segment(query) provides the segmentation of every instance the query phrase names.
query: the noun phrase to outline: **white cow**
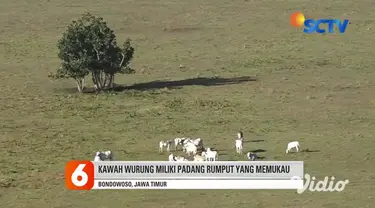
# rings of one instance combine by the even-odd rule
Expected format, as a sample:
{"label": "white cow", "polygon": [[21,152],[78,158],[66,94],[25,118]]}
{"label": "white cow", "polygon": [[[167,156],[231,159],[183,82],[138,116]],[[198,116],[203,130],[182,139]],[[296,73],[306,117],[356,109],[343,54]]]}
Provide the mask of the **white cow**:
{"label": "white cow", "polygon": [[186,161],[188,160],[181,156],[175,156],[172,154],[170,154],[168,158],[169,161],[174,161],[172,162],[177,161]]}
{"label": "white cow", "polygon": [[205,158],[204,157],[199,155],[195,155],[194,157],[194,161],[201,162],[205,161]]}
{"label": "white cow", "polygon": [[106,160],[105,159],[105,155],[104,154],[100,152],[96,152],[95,156],[93,161],[97,162],[102,161]]}
{"label": "white cow", "polygon": [[238,140],[242,140],[243,142],[243,132],[241,131],[240,130],[237,134],[237,138]]}
{"label": "white cow", "polygon": [[163,147],[166,147],[168,152],[170,151],[170,147],[173,141],[171,140],[167,140],[169,141],[160,141],[159,144],[159,152],[163,152]]}
{"label": "white cow", "polygon": [[102,154],[103,152],[106,157],[106,159],[109,159],[107,160],[112,161],[114,158],[112,151],[109,150],[107,151],[102,152]]}
{"label": "white cow", "polygon": [[168,158],[168,161],[175,161],[175,158],[173,154],[170,154]]}
{"label": "white cow", "polygon": [[182,148],[185,153],[186,150],[186,145],[189,143],[193,143],[193,140],[189,138],[185,138],[185,139],[181,141],[182,145]]}
{"label": "white cow", "polygon": [[194,140],[193,139],[193,143],[197,146],[198,146],[202,145],[203,147],[203,140],[200,138],[198,138]]}
{"label": "white cow", "polygon": [[196,146],[192,143],[188,143],[184,146],[185,148],[186,154],[191,155],[191,154],[195,155],[197,152],[197,146]]}
{"label": "white cow", "polygon": [[238,139],[234,141],[236,142],[235,143],[236,151],[238,154],[242,154],[243,148],[243,141],[239,139]]}
{"label": "white cow", "polygon": [[194,141],[190,138],[184,138],[184,140],[182,142],[183,146],[184,145],[190,142],[191,143]]}
{"label": "white cow", "polygon": [[255,153],[249,152],[248,151],[247,156],[248,159],[253,161],[257,159],[257,155]]}
{"label": "white cow", "polygon": [[205,151],[209,152],[210,151],[216,151],[216,149],[214,148],[209,147],[205,148]]}
{"label": "white cow", "polygon": [[208,148],[209,149],[205,152],[202,152],[202,156],[204,156],[206,161],[216,161],[218,159],[218,155],[217,151],[207,151],[210,149]]}
{"label": "white cow", "polygon": [[175,161],[189,161],[187,159],[181,156],[176,156],[175,159]]}
{"label": "white cow", "polygon": [[99,151],[95,153],[94,161],[103,161],[107,160],[112,161],[113,159],[113,153],[110,151],[105,151],[103,152]]}
{"label": "white cow", "polygon": [[175,138],[174,141],[175,147],[175,149],[176,151],[178,146],[183,146],[183,141],[186,139],[184,138]]}
{"label": "white cow", "polygon": [[286,153],[287,153],[293,148],[295,148],[298,153],[299,151],[300,146],[298,141],[292,141],[294,142],[289,142],[287,146]]}

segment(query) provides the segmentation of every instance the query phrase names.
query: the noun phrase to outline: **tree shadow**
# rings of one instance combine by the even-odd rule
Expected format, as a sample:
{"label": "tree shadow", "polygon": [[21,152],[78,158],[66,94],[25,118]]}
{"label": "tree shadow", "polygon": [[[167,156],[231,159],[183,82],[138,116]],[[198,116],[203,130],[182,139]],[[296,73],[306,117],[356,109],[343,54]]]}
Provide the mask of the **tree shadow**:
{"label": "tree shadow", "polygon": [[246,140],[242,143],[248,143],[253,142],[251,143],[262,142],[266,140],[252,140],[246,141]]}
{"label": "tree shadow", "polygon": [[257,149],[250,152],[256,153],[265,152],[267,151],[263,149],[262,149]]}
{"label": "tree shadow", "polygon": [[[61,88],[56,88],[55,87],[54,92],[61,93],[59,92],[65,93],[69,93],[69,94],[73,93],[77,93],[79,92],[77,88],[76,87],[72,87],[70,88],[65,88],[59,89]],[[87,87],[81,91],[83,92],[81,93],[86,94],[100,94],[100,92],[96,91],[94,87]],[[104,91],[108,91],[110,90],[106,90]]]}
{"label": "tree shadow", "polygon": [[180,88],[184,86],[191,86],[195,85],[204,86],[219,86],[224,85],[239,84],[244,82],[257,81],[258,79],[254,77],[246,76],[241,76],[243,77],[223,78],[219,78],[215,77],[211,78],[204,77],[198,78],[193,78],[181,80],[167,81],[160,80],[149,82],[143,83],[139,83],[129,86],[116,86],[113,90],[119,92],[117,91],[132,90],[139,90],[141,91],[146,90],[166,88]]}
{"label": "tree shadow", "polygon": [[[170,81],[162,80],[150,81],[152,82],[139,83],[128,86],[116,84],[112,89],[106,89],[101,92],[120,92],[128,90],[133,90],[144,91],[148,90],[168,88],[173,89],[177,89],[181,88],[185,86],[191,86],[195,85],[200,86],[216,86],[236,84],[253,81],[259,80],[255,77],[247,76],[243,76],[239,77],[225,78],[214,77],[208,78],[210,77],[191,78],[187,79]],[[88,87],[83,90],[83,93],[88,94],[99,94],[93,87]],[[58,91],[69,92],[69,93],[78,92],[77,88],[56,89]]]}

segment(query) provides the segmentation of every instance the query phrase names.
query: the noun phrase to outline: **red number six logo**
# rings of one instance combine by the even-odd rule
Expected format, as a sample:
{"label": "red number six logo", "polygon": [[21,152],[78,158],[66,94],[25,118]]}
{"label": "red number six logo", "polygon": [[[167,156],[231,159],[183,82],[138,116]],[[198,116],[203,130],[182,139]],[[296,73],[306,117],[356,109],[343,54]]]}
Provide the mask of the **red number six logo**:
{"label": "red number six logo", "polygon": [[90,161],[69,161],[66,165],[65,169],[66,187],[71,190],[90,190],[94,185],[94,164]]}

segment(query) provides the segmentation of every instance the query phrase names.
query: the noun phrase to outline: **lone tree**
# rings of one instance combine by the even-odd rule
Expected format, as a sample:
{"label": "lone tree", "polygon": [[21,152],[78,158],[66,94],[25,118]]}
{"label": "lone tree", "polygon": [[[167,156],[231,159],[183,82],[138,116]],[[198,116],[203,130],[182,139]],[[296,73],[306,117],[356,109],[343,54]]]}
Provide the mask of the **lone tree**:
{"label": "lone tree", "polygon": [[122,74],[135,72],[129,66],[134,54],[134,49],[131,45],[131,40],[127,39],[120,48],[117,44],[114,31],[109,28],[103,18],[94,16],[89,13],[86,13],[78,20],[71,23],[63,34],[63,38],[59,40],[57,45],[59,50],[58,56],[62,61],[60,69],[59,67],[56,73],[48,76],[53,79],[72,78],[76,80],[78,91],[81,92],[85,87],[85,79],[87,75],[91,74],[96,90],[102,90],[106,88],[113,88],[115,75],[118,73]]}

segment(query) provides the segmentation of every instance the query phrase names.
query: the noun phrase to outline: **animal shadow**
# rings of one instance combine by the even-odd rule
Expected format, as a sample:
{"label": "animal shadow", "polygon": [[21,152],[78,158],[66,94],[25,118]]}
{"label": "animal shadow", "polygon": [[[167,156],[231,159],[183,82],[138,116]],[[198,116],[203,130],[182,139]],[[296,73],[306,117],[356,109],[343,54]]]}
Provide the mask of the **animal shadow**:
{"label": "animal shadow", "polygon": [[250,152],[256,153],[265,152],[267,151],[263,149],[262,149],[257,149]]}
{"label": "animal shadow", "polygon": [[320,150],[315,150],[304,149],[300,152],[314,153],[312,152],[320,152]]}
{"label": "animal shadow", "polygon": [[266,159],[265,158],[265,157],[258,156],[257,159],[262,160]]}
{"label": "animal shadow", "polygon": [[266,140],[252,140],[246,141],[246,140],[242,143],[248,143],[253,142],[251,143],[262,142]]}

